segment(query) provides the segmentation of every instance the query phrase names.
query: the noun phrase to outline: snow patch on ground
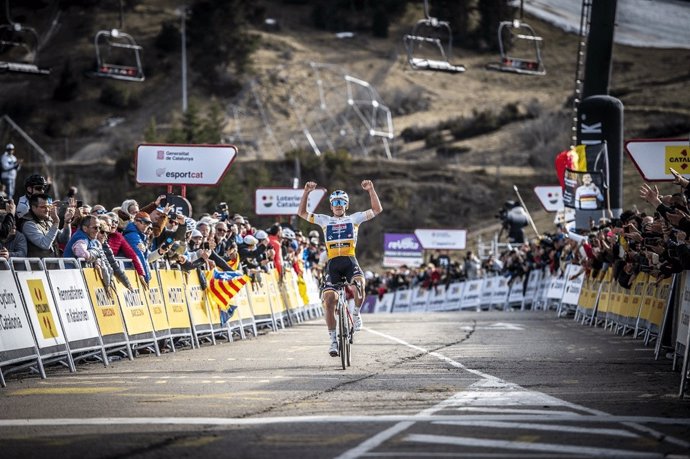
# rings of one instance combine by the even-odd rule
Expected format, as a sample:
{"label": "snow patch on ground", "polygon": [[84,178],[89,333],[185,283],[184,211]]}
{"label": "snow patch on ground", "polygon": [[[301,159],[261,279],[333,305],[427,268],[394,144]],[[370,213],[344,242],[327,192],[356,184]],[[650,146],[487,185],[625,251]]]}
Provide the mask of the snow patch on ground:
{"label": "snow patch on ground", "polygon": [[[690,2],[679,0],[618,0],[615,36],[615,43],[638,47],[653,48],[675,48],[690,49]],[[525,12],[557,26],[567,31],[577,33],[580,26],[581,2],[573,0],[524,0],[524,7]]]}

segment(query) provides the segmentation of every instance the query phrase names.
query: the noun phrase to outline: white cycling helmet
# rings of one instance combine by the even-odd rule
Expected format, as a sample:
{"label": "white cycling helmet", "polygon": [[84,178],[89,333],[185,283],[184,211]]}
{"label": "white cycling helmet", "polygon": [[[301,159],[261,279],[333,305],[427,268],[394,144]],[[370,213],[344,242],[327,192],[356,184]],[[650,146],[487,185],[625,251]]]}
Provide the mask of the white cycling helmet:
{"label": "white cycling helmet", "polygon": [[282,229],[282,237],[286,239],[294,240],[297,237],[292,229],[286,227]]}
{"label": "white cycling helmet", "polygon": [[[330,195],[329,200],[332,206],[338,205],[347,206],[349,203],[349,196],[345,191],[341,190],[336,190]],[[334,202],[339,202],[338,204],[334,204]]]}

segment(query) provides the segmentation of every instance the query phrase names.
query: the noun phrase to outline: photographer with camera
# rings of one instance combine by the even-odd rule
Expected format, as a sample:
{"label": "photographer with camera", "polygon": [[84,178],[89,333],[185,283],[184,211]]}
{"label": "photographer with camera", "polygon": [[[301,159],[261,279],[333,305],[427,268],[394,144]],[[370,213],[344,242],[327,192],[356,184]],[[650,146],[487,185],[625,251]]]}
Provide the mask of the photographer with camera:
{"label": "photographer with camera", "polygon": [[498,237],[499,241],[504,229],[508,231],[508,242],[513,243],[524,243],[525,239],[523,230],[528,224],[528,217],[525,209],[514,201],[508,200],[495,216],[496,218],[500,219],[502,223],[502,227]]}

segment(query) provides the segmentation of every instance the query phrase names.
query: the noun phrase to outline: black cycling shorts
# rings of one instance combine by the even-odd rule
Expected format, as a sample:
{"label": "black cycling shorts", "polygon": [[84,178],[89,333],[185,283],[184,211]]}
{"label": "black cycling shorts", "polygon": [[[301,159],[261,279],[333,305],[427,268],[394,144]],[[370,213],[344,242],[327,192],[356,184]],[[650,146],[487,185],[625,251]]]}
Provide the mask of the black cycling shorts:
{"label": "black cycling shorts", "polygon": [[331,290],[335,291],[336,289],[333,285],[347,280],[347,282],[352,283],[353,278],[358,276],[363,277],[361,269],[355,257],[337,256],[328,261],[324,273],[323,284],[321,289],[322,293],[327,290]]}

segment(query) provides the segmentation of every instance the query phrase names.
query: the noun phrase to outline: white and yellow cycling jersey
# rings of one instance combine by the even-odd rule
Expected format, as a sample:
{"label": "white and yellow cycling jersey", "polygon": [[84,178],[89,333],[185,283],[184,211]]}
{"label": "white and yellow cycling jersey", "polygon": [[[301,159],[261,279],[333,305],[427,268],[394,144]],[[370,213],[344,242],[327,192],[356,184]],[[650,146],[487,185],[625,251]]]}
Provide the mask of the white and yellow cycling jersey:
{"label": "white and yellow cycling jersey", "polygon": [[370,209],[364,212],[359,212],[341,217],[330,216],[323,214],[308,214],[308,222],[321,226],[325,239],[325,243],[327,250],[327,255],[329,260],[335,257],[342,256],[355,256],[355,252],[358,230],[360,224],[375,217],[374,211]]}

